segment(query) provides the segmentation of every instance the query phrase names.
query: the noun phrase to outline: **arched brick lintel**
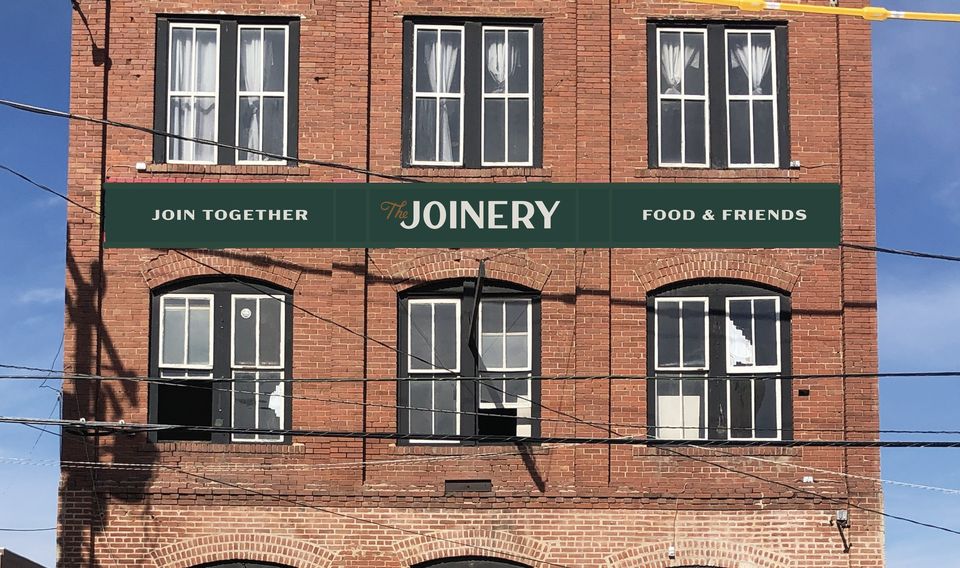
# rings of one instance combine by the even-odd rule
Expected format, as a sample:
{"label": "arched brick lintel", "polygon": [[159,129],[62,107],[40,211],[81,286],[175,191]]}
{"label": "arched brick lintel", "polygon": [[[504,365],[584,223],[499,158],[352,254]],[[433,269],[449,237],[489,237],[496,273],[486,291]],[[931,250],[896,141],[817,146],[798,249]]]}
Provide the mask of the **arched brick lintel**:
{"label": "arched brick lintel", "polygon": [[738,542],[714,540],[681,540],[676,542],[676,559],[670,559],[668,555],[669,542],[665,542],[628,549],[606,558],[606,568],[667,568],[679,566],[705,566],[721,568],[790,568],[794,565],[788,557],[765,549]]}
{"label": "arched brick lintel", "polygon": [[272,264],[266,258],[259,255],[242,252],[207,253],[199,251],[192,251],[187,254],[199,261],[216,269],[213,270],[174,251],[170,251],[161,254],[144,264],[141,271],[146,284],[151,289],[177,281],[197,277],[222,276],[217,270],[232,276],[253,278],[290,290],[294,289],[301,275],[300,271]]}
{"label": "arched brick lintel", "polygon": [[296,568],[327,568],[331,566],[335,555],[310,542],[281,536],[252,534],[229,534],[204,536],[178,542],[150,552],[156,568],[187,568],[207,563],[237,560],[246,560],[279,564]]}
{"label": "arched brick lintel", "polygon": [[393,545],[401,566],[413,566],[424,562],[446,558],[468,556],[480,556],[512,561],[536,568],[546,568],[547,546],[540,541],[506,532],[489,530],[445,530],[405,540]]}
{"label": "arched brick lintel", "polygon": [[732,252],[702,251],[704,252],[686,253],[659,260],[647,270],[636,274],[642,288],[647,294],[666,285],[682,281],[709,278],[722,278],[761,283],[791,294],[800,278],[800,272],[760,252]]}
{"label": "arched brick lintel", "polygon": [[533,261],[524,255],[512,253],[499,253],[495,251],[487,253],[464,252],[463,250],[455,249],[424,255],[396,265],[390,270],[390,276],[399,291],[406,290],[415,286],[444,279],[461,278],[475,278],[481,259],[487,256],[494,256],[485,262],[486,277],[522,285],[532,289],[542,291],[548,281],[551,271],[549,267],[541,263]]}

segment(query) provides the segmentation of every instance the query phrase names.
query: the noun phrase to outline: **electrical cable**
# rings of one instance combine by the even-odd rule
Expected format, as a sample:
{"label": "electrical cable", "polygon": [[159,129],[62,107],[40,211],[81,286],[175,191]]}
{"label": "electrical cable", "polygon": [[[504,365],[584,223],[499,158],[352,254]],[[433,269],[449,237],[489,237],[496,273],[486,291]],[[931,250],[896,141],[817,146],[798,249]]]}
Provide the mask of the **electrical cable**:
{"label": "electrical cable", "polygon": [[821,14],[859,17],[868,21],[883,21],[889,19],[946,22],[960,22],[960,14],[889,10],[883,7],[869,6],[858,8],[851,8],[832,5],[802,4],[760,0],[685,0],[693,3],[732,7],[748,12],[756,12],[766,10],[774,10],[812,14]]}

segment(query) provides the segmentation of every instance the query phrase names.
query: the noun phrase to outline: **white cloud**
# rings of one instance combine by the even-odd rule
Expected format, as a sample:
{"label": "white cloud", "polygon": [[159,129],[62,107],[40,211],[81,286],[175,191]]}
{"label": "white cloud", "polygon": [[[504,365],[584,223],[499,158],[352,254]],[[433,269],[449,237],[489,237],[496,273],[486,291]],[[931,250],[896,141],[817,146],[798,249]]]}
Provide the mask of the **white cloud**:
{"label": "white cloud", "polygon": [[18,302],[22,304],[48,304],[56,302],[63,302],[64,296],[64,292],[63,288],[55,288],[47,287],[45,288],[35,288],[22,293],[18,298]]}

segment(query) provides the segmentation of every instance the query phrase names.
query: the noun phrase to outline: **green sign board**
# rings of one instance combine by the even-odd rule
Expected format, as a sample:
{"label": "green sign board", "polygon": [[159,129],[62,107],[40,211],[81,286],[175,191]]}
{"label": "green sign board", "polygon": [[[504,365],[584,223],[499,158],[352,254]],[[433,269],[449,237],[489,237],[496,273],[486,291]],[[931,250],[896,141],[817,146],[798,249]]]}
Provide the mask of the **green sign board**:
{"label": "green sign board", "polygon": [[838,246],[840,238],[840,187],[835,184],[782,183],[617,184],[585,183],[572,184],[354,183],[105,183],[105,248],[225,248],[264,247],[291,248],[358,247],[384,248],[401,247],[580,247],[821,248]]}

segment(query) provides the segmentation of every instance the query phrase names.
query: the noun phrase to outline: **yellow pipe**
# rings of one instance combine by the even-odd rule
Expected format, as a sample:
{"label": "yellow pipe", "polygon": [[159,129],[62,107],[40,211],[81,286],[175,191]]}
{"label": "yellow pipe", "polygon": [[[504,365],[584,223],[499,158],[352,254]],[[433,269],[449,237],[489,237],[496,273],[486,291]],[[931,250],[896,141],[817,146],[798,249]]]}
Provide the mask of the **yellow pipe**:
{"label": "yellow pipe", "polygon": [[897,19],[925,21],[960,22],[960,14],[952,13],[940,13],[901,11],[891,11],[882,7],[869,6],[860,8],[853,8],[808,4],[773,2],[762,0],[687,0],[694,3],[734,7],[744,11],[779,10],[793,12],[850,16],[860,17],[869,21],[883,21],[889,19]]}

